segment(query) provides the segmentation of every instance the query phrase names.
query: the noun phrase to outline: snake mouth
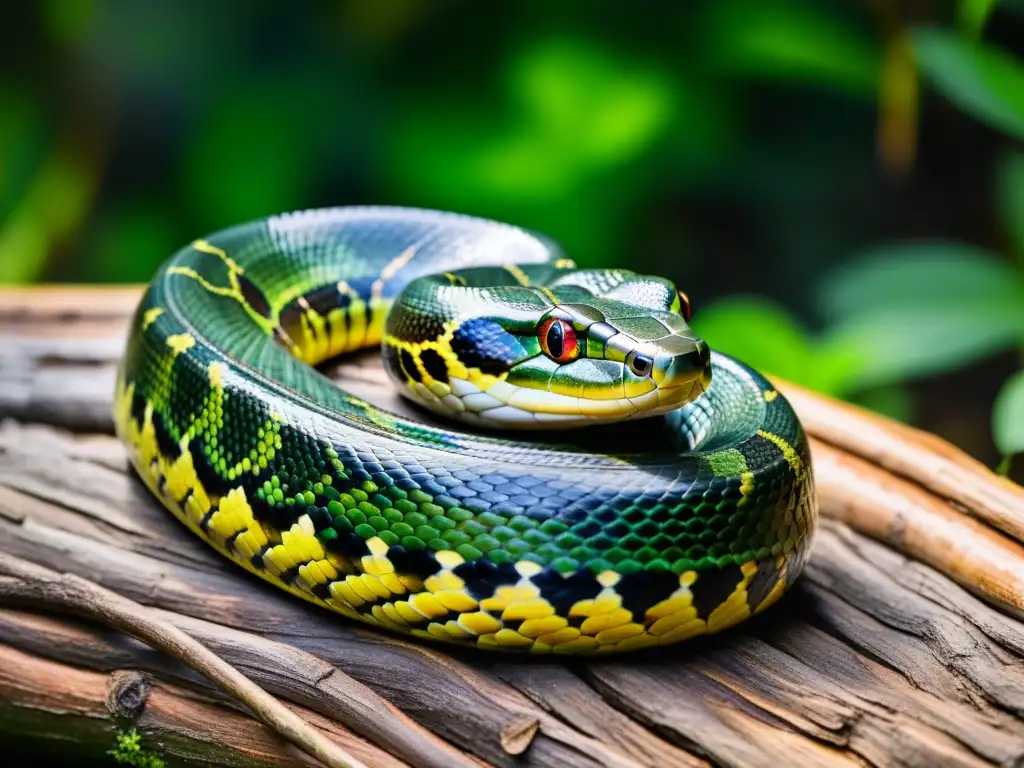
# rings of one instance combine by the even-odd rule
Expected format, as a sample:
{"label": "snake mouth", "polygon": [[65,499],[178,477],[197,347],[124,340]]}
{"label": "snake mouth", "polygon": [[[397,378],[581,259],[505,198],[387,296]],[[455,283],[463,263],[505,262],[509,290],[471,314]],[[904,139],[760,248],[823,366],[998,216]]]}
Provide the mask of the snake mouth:
{"label": "snake mouth", "polygon": [[454,379],[449,380],[450,394],[442,397],[421,384],[412,386],[408,394],[429,409],[475,426],[496,429],[530,429],[543,430],[571,428],[652,417],[666,414],[703,395],[710,381],[710,368],[708,373],[669,387],[654,389],[638,396],[599,399],[571,396],[538,389],[511,385],[504,381],[498,381],[485,390],[466,380]]}

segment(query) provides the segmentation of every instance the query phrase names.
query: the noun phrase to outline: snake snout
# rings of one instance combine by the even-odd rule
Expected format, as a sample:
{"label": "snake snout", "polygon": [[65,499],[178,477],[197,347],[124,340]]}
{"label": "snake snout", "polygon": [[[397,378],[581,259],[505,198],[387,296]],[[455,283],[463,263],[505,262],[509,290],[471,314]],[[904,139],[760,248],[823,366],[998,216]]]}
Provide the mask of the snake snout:
{"label": "snake snout", "polygon": [[659,342],[659,352],[655,357],[650,375],[661,392],[667,398],[682,402],[693,399],[707,390],[711,380],[711,359],[710,348],[703,340],[680,336],[674,336]]}

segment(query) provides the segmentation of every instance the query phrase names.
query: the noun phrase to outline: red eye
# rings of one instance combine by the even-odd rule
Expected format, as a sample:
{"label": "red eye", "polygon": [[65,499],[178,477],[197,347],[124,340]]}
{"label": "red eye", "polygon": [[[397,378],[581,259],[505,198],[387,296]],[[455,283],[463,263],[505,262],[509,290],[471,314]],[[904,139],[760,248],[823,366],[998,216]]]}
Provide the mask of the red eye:
{"label": "red eye", "polygon": [[545,355],[559,363],[567,363],[578,357],[578,350],[576,334],[571,324],[564,320],[553,318],[549,318],[541,323],[538,329],[538,338],[541,348]]}
{"label": "red eye", "polygon": [[692,311],[690,301],[687,295],[680,290],[678,294],[679,312],[688,323],[691,319]]}

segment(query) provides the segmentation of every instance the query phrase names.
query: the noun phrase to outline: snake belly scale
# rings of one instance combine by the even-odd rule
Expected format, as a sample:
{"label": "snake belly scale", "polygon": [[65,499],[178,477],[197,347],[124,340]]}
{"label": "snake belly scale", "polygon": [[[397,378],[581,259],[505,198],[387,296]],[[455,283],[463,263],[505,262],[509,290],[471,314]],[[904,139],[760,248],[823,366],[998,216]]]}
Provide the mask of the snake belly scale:
{"label": "snake belly scale", "polygon": [[[669,282],[620,270],[578,270],[548,240],[515,227],[456,214],[396,208],[337,208],[282,215],[228,229],[186,246],[163,265],[141,301],[117,379],[115,425],[136,469],[153,494],[191,530],[228,558],[280,588],[351,618],[422,638],[491,649],[557,653],[614,652],[672,643],[727,628],[774,603],[799,574],[808,553],[817,516],[807,439],[791,407],[763,376],[727,356],[712,352],[689,331],[687,301]],[[397,416],[347,394],[312,366],[342,353],[378,345],[395,384],[413,401],[473,429],[434,426]],[[553,432],[547,430],[622,421],[618,426]],[[606,434],[597,444],[570,439],[589,432]],[[513,440],[508,429],[545,429]]]}

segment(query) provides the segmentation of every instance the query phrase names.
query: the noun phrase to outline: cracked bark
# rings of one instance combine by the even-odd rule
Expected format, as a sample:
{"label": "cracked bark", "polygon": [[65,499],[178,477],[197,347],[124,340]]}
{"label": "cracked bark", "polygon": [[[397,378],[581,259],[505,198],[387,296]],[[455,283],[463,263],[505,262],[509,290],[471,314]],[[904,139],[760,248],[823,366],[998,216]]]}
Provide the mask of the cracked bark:
{"label": "cracked bark", "polygon": [[[124,452],[108,433],[114,362],[138,291],[27,291],[0,291],[0,442],[0,551],[55,571],[76,574],[153,609],[155,614],[203,644],[370,765],[489,764],[503,766],[683,766],[1024,765],[1024,550],[1016,538],[1024,529],[1024,493],[936,439],[781,384],[810,431],[824,519],[806,574],[782,603],[736,632],[617,660],[518,660],[421,646],[353,624],[283,595],[208,551],[156,504],[125,469]],[[0,744],[30,744],[55,756],[70,736],[84,756],[111,747],[114,729],[134,722],[145,742],[172,763],[202,757],[212,764],[293,765],[307,760],[188,667],[104,626],[23,608],[0,608]],[[362,356],[332,369],[354,393],[396,410],[408,409],[381,385],[379,366]],[[107,707],[108,671],[130,670],[152,686],[134,721]],[[383,738],[380,723],[399,723],[406,742]],[[338,683],[348,676],[368,691],[363,700]]]}

